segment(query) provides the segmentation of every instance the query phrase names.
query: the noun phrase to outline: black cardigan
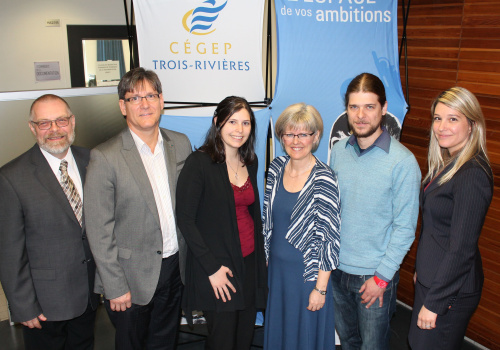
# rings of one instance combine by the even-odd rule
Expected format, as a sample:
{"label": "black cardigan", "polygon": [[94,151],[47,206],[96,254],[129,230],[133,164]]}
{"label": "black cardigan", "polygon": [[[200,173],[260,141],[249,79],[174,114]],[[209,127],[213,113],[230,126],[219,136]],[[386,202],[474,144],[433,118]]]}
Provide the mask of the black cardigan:
{"label": "black cardigan", "polygon": [[[188,245],[185,286],[182,305],[187,315],[191,315],[191,310],[201,310],[232,311],[245,309],[245,292],[242,287],[243,283],[244,266],[239,237],[233,192],[225,163],[217,164],[205,153],[197,151],[189,156],[179,176],[176,197],[176,212],[178,226]],[[255,306],[260,309],[265,308],[267,295],[267,271],[265,260],[259,197],[256,178],[257,174],[257,161],[247,168],[254,191],[255,201],[248,209],[254,221],[256,276]],[[224,303],[221,299],[217,300],[208,277],[218,271],[223,264],[233,272],[233,278],[227,276],[237,291],[231,294],[231,300]]]}

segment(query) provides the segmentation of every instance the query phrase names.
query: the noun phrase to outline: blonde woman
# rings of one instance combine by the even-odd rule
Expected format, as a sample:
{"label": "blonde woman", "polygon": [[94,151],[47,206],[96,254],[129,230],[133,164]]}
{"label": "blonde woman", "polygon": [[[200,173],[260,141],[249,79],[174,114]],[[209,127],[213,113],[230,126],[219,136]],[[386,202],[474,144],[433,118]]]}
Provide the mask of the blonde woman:
{"label": "blonde woman", "polygon": [[317,149],[323,130],[323,123],[320,115],[314,107],[303,103],[297,103],[286,108],[277,120],[275,128],[277,136],[287,155],[275,158],[269,168],[264,199],[263,216],[263,228],[266,256],[268,260],[269,292],[265,323],[264,349],[275,350],[302,350],[331,349],[335,348],[333,302],[330,278],[331,271],[337,267],[338,263],[340,216],[340,200],[336,176],[331,169],[312,154]]}
{"label": "blonde woman", "polygon": [[454,87],[441,93],[431,107],[432,123],[428,156],[428,172],[423,181],[421,193],[422,226],[416,259],[415,286],[415,298],[409,336],[409,341],[412,349],[460,349],[469,321],[479,303],[484,279],[478,241],[487,211],[492,198],[493,188],[493,177],[486,151],[485,122],[479,103],[472,93],[462,87]]}

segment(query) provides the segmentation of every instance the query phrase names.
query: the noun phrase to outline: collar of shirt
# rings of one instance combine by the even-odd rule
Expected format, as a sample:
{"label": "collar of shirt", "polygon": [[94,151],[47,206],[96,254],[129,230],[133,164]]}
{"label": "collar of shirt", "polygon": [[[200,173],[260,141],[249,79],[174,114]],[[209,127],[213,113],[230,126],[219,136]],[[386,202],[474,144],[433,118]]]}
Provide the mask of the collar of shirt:
{"label": "collar of shirt", "polygon": [[150,147],[136,134],[130,129],[129,129],[136,145],[136,146],[140,153],[147,154],[151,154],[155,155],[159,152],[163,152],[163,138],[160,132],[158,128],[157,130],[158,134],[157,143],[155,147],[154,152],[151,152]]}
{"label": "collar of shirt", "polygon": [[391,138],[388,132],[385,127],[382,127],[382,133],[375,141],[371,146],[366,149],[361,150],[354,134],[350,136],[346,145],[351,145],[354,149],[356,153],[359,157],[367,153],[376,146],[383,150],[387,153],[389,153]]}
{"label": "collar of shirt", "polygon": [[[77,165],[72,153],[71,147],[70,146],[66,155],[63,159],[65,159],[68,163],[68,174],[71,178],[76,187],[81,198],[83,201],[83,188],[81,179]],[[48,152],[41,148],[40,149],[57,179],[60,180],[61,175],[59,170],[62,159],[60,159],[54,156]]]}

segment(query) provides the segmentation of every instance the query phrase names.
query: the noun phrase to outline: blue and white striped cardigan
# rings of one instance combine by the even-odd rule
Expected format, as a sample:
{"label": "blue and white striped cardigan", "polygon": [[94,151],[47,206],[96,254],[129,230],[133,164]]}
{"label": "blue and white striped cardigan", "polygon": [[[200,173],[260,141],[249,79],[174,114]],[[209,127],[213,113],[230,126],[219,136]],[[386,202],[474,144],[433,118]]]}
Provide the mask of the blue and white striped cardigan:
{"label": "blue and white striped cardigan", "polygon": [[[318,276],[318,270],[329,271],[334,270],[338,265],[338,261],[340,242],[340,197],[336,175],[326,164],[316,159],[316,163],[312,170],[310,175],[299,195],[297,202],[292,210],[291,222],[285,237],[289,243],[302,252],[304,259],[305,271],[303,276],[305,281],[316,281]],[[263,216],[263,232],[265,240],[264,244],[267,261],[269,258],[269,250],[273,227],[272,216],[272,211],[274,199],[280,184],[285,167],[289,160],[290,156],[281,156],[273,160],[269,169],[264,197]]]}

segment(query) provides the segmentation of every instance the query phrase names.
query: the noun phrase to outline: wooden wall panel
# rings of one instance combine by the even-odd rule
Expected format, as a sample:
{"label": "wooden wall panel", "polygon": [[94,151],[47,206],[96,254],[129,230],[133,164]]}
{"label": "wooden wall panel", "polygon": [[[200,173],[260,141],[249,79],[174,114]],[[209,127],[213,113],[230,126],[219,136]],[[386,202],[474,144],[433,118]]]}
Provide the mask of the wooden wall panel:
{"label": "wooden wall panel", "polygon": [[[490,159],[495,178],[495,192],[479,243],[483,259],[485,281],[481,303],[472,319],[467,332],[468,337],[491,349],[500,349],[500,300],[497,295],[500,288],[500,80],[500,2],[496,0],[412,0],[407,28],[408,50],[408,79],[410,99],[410,110],[403,125],[401,140],[415,155],[424,176],[427,170],[427,148],[429,140],[430,116],[430,106],[434,98],[443,90],[456,85],[465,87],[475,93],[482,106],[487,126],[487,144]],[[414,289],[412,280],[420,225],[420,220],[415,241],[401,267],[401,280],[398,292],[398,299],[412,306]],[[402,33],[401,0],[399,0],[399,31],[400,39]],[[403,87],[405,87],[404,55],[400,69]]]}

